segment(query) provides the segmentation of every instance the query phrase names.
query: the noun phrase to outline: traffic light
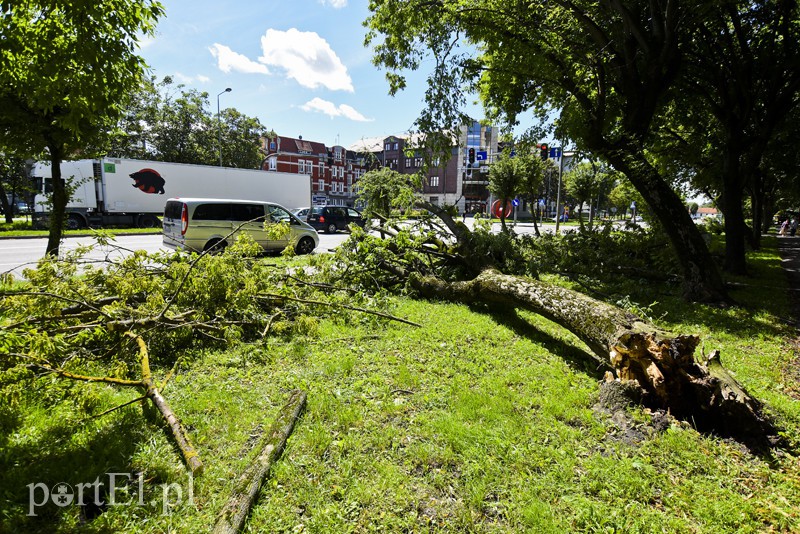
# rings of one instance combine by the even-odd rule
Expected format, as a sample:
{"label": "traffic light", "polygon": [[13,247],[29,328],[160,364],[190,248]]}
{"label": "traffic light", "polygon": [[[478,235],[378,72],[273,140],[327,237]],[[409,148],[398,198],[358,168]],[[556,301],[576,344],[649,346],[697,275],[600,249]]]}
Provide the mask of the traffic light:
{"label": "traffic light", "polygon": [[475,149],[473,148],[469,148],[468,153],[468,161],[470,165],[474,164],[475,160]]}
{"label": "traffic light", "polygon": [[548,144],[544,143],[543,142],[540,146],[540,156],[542,160],[547,160],[549,156],[549,148]]}

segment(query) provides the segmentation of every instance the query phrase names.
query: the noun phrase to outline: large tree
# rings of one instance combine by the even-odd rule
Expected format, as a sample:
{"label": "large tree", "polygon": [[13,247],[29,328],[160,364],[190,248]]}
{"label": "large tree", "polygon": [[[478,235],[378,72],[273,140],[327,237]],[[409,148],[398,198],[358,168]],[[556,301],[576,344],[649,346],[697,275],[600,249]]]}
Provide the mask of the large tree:
{"label": "large tree", "polygon": [[746,273],[745,244],[748,237],[745,221],[745,199],[749,194],[754,226],[751,242],[758,247],[761,222],[769,188],[764,172],[765,156],[771,144],[783,135],[782,131],[797,129],[787,122],[800,103],[800,29],[797,23],[799,11],[795,0],[774,0],[767,2],[749,2],[738,0],[717,1],[707,17],[693,17],[687,21],[695,35],[688,50],[684,73],[679,82],[687,95],[674,110],[671,119],[687,135],[688,143],[678,153],[685,159],[705,155],[700,170],[712,190],[725,217],[726,250],[725,267],[727,271],[742,274]]}
{"label": "large tree", "polygon": [[116,126],[120,134],[108,154],[118,157],[208,165],[219,165],[221,149],[223,166],[253,169],[259,168],[264,156],[259,139],[269,134],[258,118],[246,116],[233,108],[223,109],[218,118],[210,109],[208,93],[186,88],[183,84],[174,85],[171,77],[166,77],[160,81],[147,80],[137,92],[135,100]]}
{"label": "large tree", "polygon": [[[429,80],[426,120],[455,117],[465,99],[464,84],[479,90],[486,105],[514,123],[520,114],[534,109],[542,116],[557,109],[559,137],[570,138],[583,148],[606,160],[633,183],[665,230],[681,259],[686,297],[693,300],[719,301],[728,299],[724,284],[702,237],[670,183],[648,157],[647,150],[664,105],[673,98],[686,47],[694,37],[687,29],[686,19],[708,16],[708,9],[696,9],[712,2],[647,2],[643,1],[595,2],[584,0],[535,1],[522,3],[509,0],[442,0],[434,3],[426,0],[371,0],[367,43],[375,43],[375,62],[387,68],[393,91],[404,87],[403,69],[418,69],[431,52],[434,68]],[[481,51],[477,57],[471,49],[458,46],[464,36]]]}
{"label": "large tree", "polygon": [[[578,206],[578,211],[584,203],[588,202],[590,210],[589,219],[589,227],[592,228],[594,212],[593,203],[598,200],[600,195],[608,193],[613,181],[613,174],[596,161],[585,161],[576,165],[564,175],[564,183],[567,194],[574,198]],[[582,229],[584,224],[582,215],[579,210],[577,215]]]}
{"label": "large tree", "polygon": [[125,109],[130,92],[141,83],[145,68],[144,61],[136,54],[138,40],[152,33],[157,19],[164,12],[161,3],[151,0],[15,0],[2,2],[0,37],[3,47],[0,57],[0,145],[22,156],[32,156],[47,151],[52,168],[53,190],[50,233],[47,248],[48,254],[58,255],[68,197],[65,178],[61,176],[60,162],[67,157],[87,155],[86,148],[101,146],[111,127]]}

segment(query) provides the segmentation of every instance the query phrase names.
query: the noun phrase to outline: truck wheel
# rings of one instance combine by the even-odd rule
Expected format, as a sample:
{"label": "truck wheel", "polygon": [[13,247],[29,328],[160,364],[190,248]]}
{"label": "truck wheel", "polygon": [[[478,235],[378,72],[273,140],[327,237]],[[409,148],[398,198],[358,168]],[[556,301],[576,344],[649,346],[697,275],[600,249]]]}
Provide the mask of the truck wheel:
{"label": "truck wheel", "polygon": [[156,228],[161,226],[161,223],[157,217],[153,215],[141,215],[138,219],[138,228]]}
{"label": "truck wheel", "polygon": [[327,227],[326,232],[329,233],[334,233],[337,231],[337,227],[335,223],[330,223]]}
{"label": "truck wheel", "polygon": [[77,230],[82,228],[85,226],[85,222],[81,216],[74,214],[70,214],[66,222],[66,228],[70,230]]}
{"label": "truck wheel", "polygon": [[298,242],[295,248],[296,253],[300,255],[304,255],[309,254],[314,250],[315,246],[314,240],[311,237],[305,236]]}
{"label": "truck wheel", "polygon": [[209,251],[210,254],[218,254],[223,252],[227,246],[227,242],[221,239],[213,239],[206,244],[204,251]]}

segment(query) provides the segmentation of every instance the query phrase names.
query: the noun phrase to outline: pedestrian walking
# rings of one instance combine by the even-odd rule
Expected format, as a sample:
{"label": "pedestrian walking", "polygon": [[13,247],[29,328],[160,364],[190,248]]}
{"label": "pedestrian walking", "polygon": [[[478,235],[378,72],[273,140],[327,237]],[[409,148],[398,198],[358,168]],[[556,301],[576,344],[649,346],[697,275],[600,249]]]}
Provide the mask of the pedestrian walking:
{"label": "pedestrian walking", "polygon": [[789,228],[789,219],[785,219],[781,225],[780,227],[779,234],[781,236],[786,236]]}
{"label": "pedestrian walking", "polygon": [[795,217],[790,224],[790,236],[795,236],[797,230],[798,222],[797,217]]}

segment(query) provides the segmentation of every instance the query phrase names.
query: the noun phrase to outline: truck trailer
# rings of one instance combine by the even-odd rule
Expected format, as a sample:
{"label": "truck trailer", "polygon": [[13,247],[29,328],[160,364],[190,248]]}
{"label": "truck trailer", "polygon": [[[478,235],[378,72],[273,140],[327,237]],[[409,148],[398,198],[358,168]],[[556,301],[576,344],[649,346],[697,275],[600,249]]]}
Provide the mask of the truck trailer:
{"label": "truck trailer", "polygon": [[[292,209],[309,205],[311,200],[311,180],[310,175],[222,167],[115,158],[104,158],[61,162],[61,176],[70,183],[73,191],[66,209],[67,217],[66,226],[70,229],[115,225],[148,228],[160,227],[167,199],[177,197],[199,197],[230,198],[273,202]],[[30,175],[36,180],[39,193],[35,196],[33,218],[34,226],[46,226],[49,219],[47,196],[52,190],[51,164],[47,163],[36,163]]]}

